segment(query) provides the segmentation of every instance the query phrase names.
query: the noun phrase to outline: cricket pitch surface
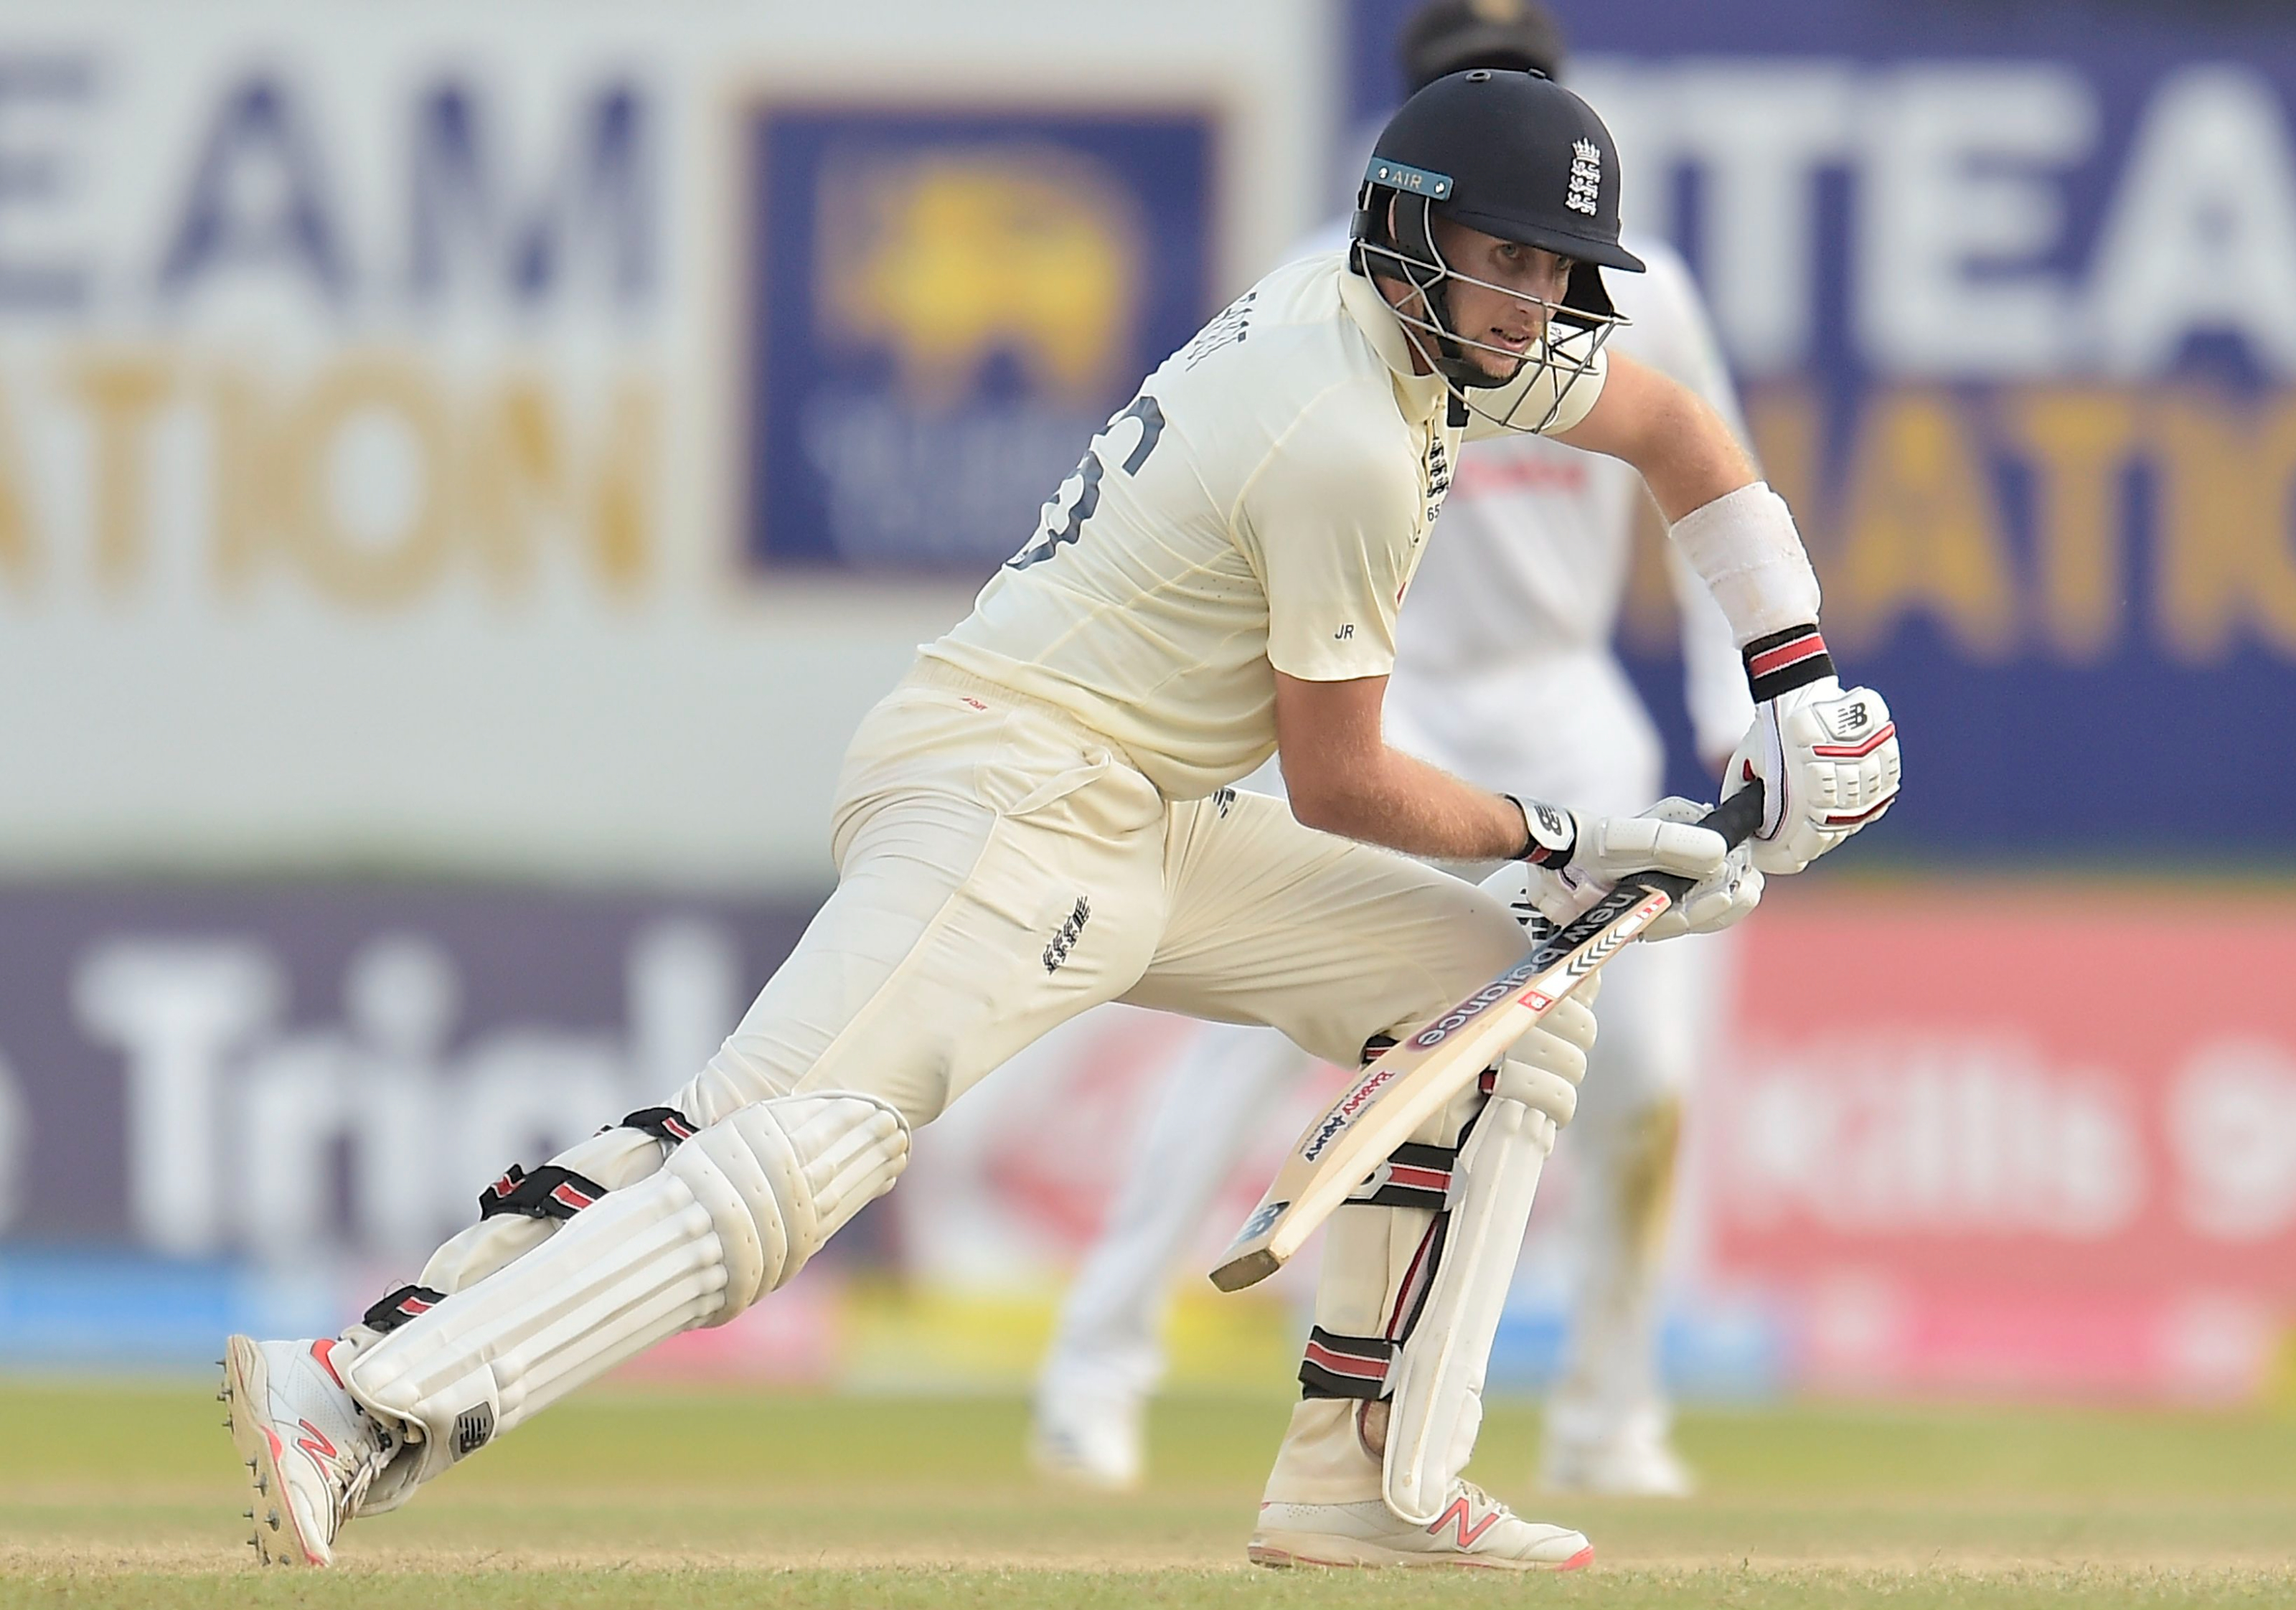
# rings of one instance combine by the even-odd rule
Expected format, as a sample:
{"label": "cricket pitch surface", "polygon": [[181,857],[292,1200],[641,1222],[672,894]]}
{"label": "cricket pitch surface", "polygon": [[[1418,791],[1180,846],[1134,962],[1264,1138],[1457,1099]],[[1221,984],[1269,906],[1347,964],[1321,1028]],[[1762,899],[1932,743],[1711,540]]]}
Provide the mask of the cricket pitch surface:
{"label": "cricket pitch surface", "polygon": [[1510,1605],[1929,1608],[2296,1604],[2296,1420],[2267,1415],[1963,1408],[1801,1407],[1685,1414],[1679,1440],[1706,1485],[1685,1502],[1541,1499],[1534,1488],[1537,1412],[1524,1402],[1493,1404],[1473,1474],[1526,1514],[1580,1527],[1598,1549],[1594,1568],[1564,1578],[1461,1572],[1267,1572],[1245,1565],[1242,1549],[1288,1404],[1279,1396],[1183,1398],[1160,1405],[1152,1425],[1152,1480],[1128,1499],[1076,1494],[1032,1477],[1022,1454],[1025,1407],[1006,1398],[809,1397],[740,1389],[600,1388],[578,1397],[439,1482],[406,1510],[350,1527],[332,1573],[259,1571],[245,1541],[244,1488],[209,1383],[120,1384],[20,1378],[0,1385],[0,1606],[368,1606],[713,1610],[718,1606],[1305,1606]]}

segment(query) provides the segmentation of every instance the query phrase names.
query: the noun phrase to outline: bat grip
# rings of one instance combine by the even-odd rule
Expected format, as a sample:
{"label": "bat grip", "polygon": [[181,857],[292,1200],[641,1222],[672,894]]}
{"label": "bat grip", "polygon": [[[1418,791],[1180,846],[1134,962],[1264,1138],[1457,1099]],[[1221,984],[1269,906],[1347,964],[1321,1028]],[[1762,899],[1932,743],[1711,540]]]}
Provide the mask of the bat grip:
{"label": "bat grip", "polygon": [[1737,793],[1726,800],[1697,824],[1719,834],[1732,849],[1738,847],[1759,827],[1764,808],[1765,793],[1763,782],[1757,776]]}
{"label": "bat grip", "polygon": [[[1748,839],[1760,825],[1764,801],[1764,784],[1759,777],[1706,815],[1697,825],[1718,833],[1733,850]],[[1632,875],[1629,880],[1662,891],[1677,902],[1686,897],[1694,882],[1688,877],[1672,874],[1651,873]]]}

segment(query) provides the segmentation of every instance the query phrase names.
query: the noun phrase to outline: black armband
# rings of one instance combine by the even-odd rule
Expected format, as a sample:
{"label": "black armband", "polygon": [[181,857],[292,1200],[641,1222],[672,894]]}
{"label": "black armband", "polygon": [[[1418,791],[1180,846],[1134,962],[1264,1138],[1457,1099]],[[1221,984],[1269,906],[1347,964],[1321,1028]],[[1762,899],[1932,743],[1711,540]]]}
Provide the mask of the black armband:
{"label": "black armband", "polygon": [[1768,634],[1748,644],[1742,652],[1751,696],[1757,703],[1767,702],[1792,690],[1837,673],[1816,623],[1813,622]]}

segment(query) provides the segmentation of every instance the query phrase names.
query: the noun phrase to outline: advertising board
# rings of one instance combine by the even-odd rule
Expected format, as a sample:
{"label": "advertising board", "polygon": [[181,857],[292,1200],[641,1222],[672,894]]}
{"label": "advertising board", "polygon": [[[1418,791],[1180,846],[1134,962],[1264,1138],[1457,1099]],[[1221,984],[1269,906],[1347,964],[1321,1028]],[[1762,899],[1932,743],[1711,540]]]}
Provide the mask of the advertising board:
{"label": "advertising board", "polygon": [[1245,8],[1181,0],[1151,12],[1022,0],[820,8],[787,0],[492,4],[25,0],[0,15],[0,678],[1,875],[154,867],[220,873],[365,867],[817,891],[828,880],[825,824],[836,764],[860,715],[1026,537],[1096,428],[1145,370],[1285,242],[1311,208],[1328,78],[1286,69],[1322,57],[1323,20],[1308,0]]}
{"label": "advertising board", "polygon": [[2296,966],[2296,918],[2281,900],[2229,886],[2142,897],[2033,883],[1877,899],[1835,895],[1774,901],[1745,930],[1741,1023],[1696,1108],[1710,1279],[1757,1285],[1787,1305],[1802,1378],[1823,1385],[2241,1398],[2263,1385],[2296,1303],[2296,1002],[2257,983]]}

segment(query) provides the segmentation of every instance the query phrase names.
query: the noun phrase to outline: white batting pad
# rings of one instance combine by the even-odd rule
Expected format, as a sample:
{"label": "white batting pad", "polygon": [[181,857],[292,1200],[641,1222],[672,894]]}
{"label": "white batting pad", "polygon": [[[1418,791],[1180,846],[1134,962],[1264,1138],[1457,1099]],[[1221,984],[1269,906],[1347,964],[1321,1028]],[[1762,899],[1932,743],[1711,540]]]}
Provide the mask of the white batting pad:
{"label": "white batting pad", "polygon": [[423,1445],[421,1479],[427,1480],[529,1417],[667,1336],[696,1326],[723,1324],[793,1275],[864,1203],[890,1188],[908,1160],[908,1129],[892,1107],[866,1095],[837,1093],[774,1098],[742,1108],[680,1145],[659,1171],[579,1211],[546,1241],[361,1350],[343,1371],[347,1386],[372,1412],[405,1423]]}
{"label": "white batting pad", "polygon": [[1486,1367],[1527,1225],[1538,1182],[1557,1131],[1551,1118],[1520,1101],[1495,1096],[1484,1108],[1456,1164],[1449,1220],[1441,1258],[1416,1324],[1390,1372],[1391,1403],[1382,1463],[1382,1495],[1395,1516],[1415,1525],[1431,1525],[1453,1496],[1454,1483],[1472,1452],[1480,1425]]}

